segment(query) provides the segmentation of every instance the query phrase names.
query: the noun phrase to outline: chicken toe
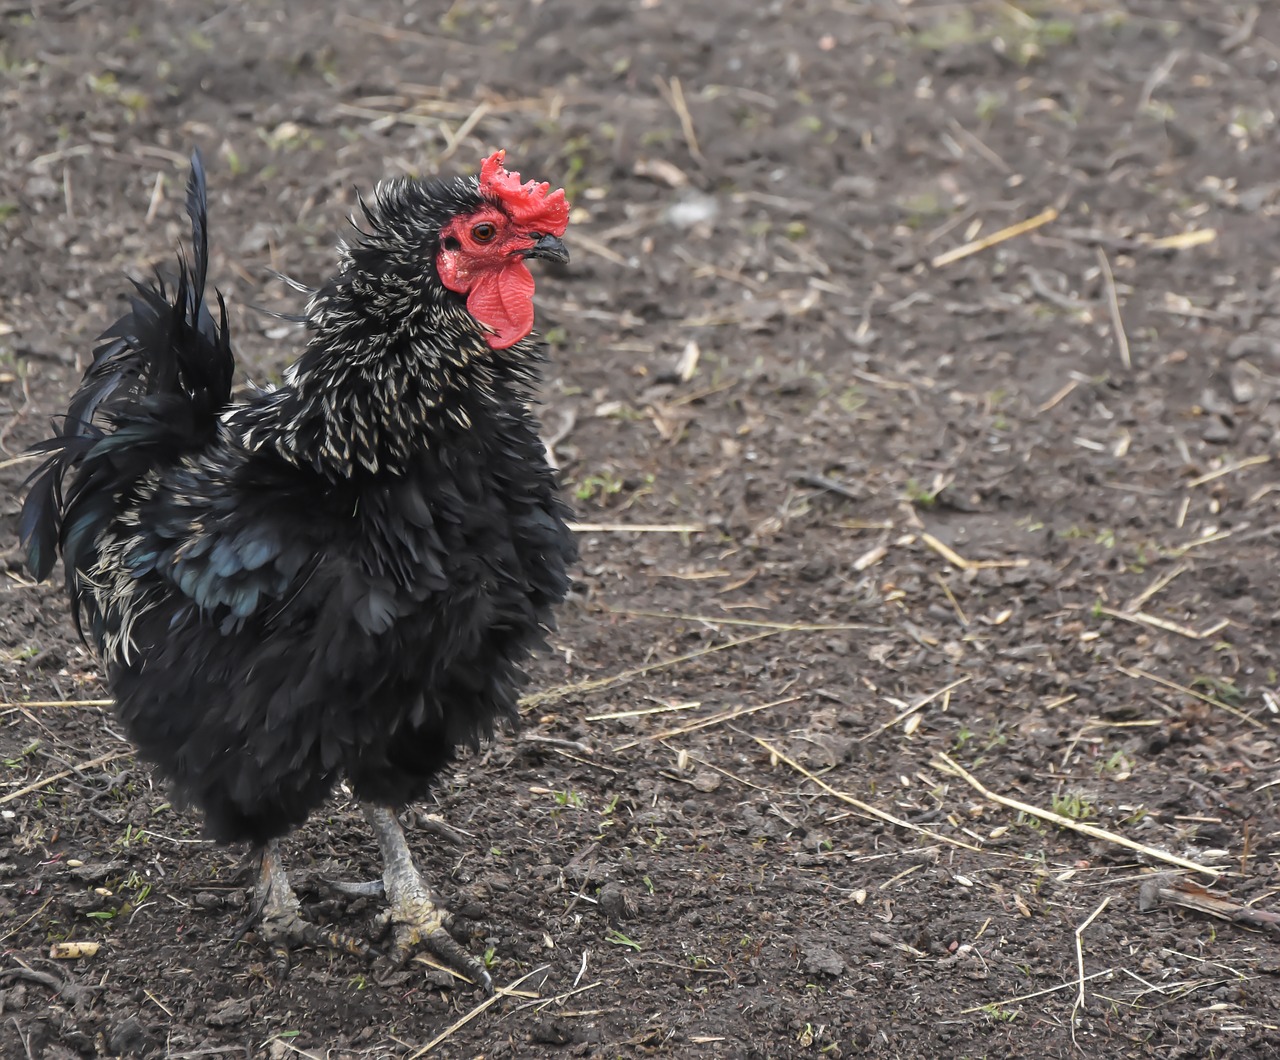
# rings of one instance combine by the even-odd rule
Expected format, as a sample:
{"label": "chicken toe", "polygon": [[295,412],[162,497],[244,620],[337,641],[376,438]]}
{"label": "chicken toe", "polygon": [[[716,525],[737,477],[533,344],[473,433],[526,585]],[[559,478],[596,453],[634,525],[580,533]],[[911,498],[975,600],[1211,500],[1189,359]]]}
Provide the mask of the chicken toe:
{"label": "chicken toe", "polygon": [[378,841],[384,864],[384,885],[388,903],[388,917],[392,933],[392,963],[397,966],[404,964],[417,948],[425,949],[452,970],[470,980],[491,995],[493,991],[492,980],[485,968],[454,939],[448,930],[453,925],[453,915],[431,892],[415,865],[403,831],[393,811],[385,807],[365,804],[363,809]]}
{"label": "chicken toe", "polygon": [[372,952],[368,942],[334,929],[323,928],[305,919],[299,901],[288,880],[277,840],[271,840],[262,848],[259,878],[255,887],[257,935],[273,950],[281,975],[288,974],[291,949],[300,945],[331,949],[368,959]]}

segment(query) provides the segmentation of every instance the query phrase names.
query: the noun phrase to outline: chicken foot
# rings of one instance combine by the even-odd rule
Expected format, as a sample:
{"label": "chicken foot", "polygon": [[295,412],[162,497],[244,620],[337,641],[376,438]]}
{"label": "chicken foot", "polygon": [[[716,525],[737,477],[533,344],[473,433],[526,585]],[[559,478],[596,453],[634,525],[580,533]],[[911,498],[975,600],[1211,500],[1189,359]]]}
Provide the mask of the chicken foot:
{"label": "chicken foot", "polygon": [[323,928],[308,921],[303,917],[300,903],[289,882],[277,840],[271,840],[262,847],[259,877],[255,887],[256,905],[253,920],[257,921],[257,935],[272,948],[283,974],[288,972],[290,947],[300,945],[331,949],[368,959],[372,952],[368,942],[334,929]]}
{"label": "chicken foot", "polygon": [[453,914],[433,895],[416,867],[402,828],[393,810],[383,806],[363,804],[362,809],[377,838],[384,865],[383,883],[388,902],[387,914],[392,930],[393,949],[391,957],[394,966],[403,965],[420,945],[451,969],[464,975],[490,994],[493,990],[491,977],[481,964],[453,939],[448,930],[454,920]]}

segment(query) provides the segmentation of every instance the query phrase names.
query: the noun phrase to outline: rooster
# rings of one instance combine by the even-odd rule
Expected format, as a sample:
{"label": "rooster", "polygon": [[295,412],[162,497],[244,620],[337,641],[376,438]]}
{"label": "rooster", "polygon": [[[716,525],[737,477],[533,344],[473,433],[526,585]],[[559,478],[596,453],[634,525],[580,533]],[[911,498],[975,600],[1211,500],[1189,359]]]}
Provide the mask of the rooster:
{"label": "rooster", "polygon": [[202,809],[208,835],[223,843],[250,841],[260,852],[254,918],[259,936],[283,956],[296,944],[323,944],[368,954],[367,942],[308,922],[285,874],[278,839],[306,820],[344,778],[358,799],[379,843],[395,962],[423,947],[490,990],[489,975],[449,933],[453,918],[417,870],[395,810],[424,795],[461,746],[474,746],[515,713],[524,660],[543,643],[576,555],[559,492],[529,405],[545,349],[533,335],[531,258],[565,263],[566,195],[507,171],[501,151],[483,160],[478,177],[380,184],[330,280],[308,294],[306,347],[278,387],[232,396],[234,361],[224,300],[207,298],[207,182],[198,152],[193,157],[186,204],[192,227],[192,261],[181,260],[176,282],[136,284],[129,311],[106,331],[56,436],[36,447],[48,457],[31,477],[19,525],[29,569],[38,580],[48,577],[60,552],[75,625],[97,651],[128,736],[185,801]]}

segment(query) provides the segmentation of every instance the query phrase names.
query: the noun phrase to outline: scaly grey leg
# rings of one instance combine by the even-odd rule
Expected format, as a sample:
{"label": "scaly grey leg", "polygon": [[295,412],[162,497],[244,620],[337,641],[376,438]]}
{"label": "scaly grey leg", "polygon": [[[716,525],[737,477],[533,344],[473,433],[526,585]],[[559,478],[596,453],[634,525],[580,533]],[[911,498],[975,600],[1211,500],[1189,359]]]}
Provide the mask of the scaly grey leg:
{"label": "scaly grey leg", "polygon": [[394,812],[390,808],[365,803],[362,808],[377,838],[384,865],[384,883],[393,935],[392,962],[397,965],[405,963],[418,946],[425,948],[449,967],[471,979],[488,993],[493,993],[492,980],[485,968],[452,938],[448,930],[454,917],[431,892],[416,867],[402,828]]}

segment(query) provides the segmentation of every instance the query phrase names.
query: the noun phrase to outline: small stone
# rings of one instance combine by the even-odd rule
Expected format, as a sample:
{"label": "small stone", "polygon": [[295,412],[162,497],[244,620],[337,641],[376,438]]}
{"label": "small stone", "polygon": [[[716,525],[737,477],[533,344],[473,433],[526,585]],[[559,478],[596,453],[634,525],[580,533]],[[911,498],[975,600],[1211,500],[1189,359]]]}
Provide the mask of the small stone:
{"label": "small stone", "polygon": [[624,919],[634,913],[634,904],[625,889],[617,881],[611,881],[604,884],[600,889],[598,896],[599,906],[611,922],[615,923]]}
{"label": "small stone", "polygon": [[1232,437],[1232,431],[1222,420],[1215,416],[1208,418],[1200,434],[1206,442],[1217,444],[1224,444],[1230,441]]}
{"label": "small stone", "polygon": [[682,195],[667,208],[666,220],[675,227],[685,229],[714,222],[720,211],[719,203],[714,197],[695,191],[689,191]]}
{"label": "small stone", "polygon": [[106,1043],[111,1052],[117,1055],[141,1055],[152,1042],[144,1027],[136,1018],[131,1016],[111,1028],[106,1035]]}
{"label": "small stone", "polygon": [[568,1023],[562,1020],[552,1018],[535,1021],[530,1033],[530,1040],[535,1044],[555,1046],[564,1046],[574,1041],[574,1034]]}
{"label": "small stone", "polygon": [[839,197],[851,197],[863,199],[873,199],[878,193],[879,189],[876,180],[869,176],[859,174],[857,175],[846,175],[836,178],[832,185],[832,195]]}
{"label": "small stone", "polygon": [[809,974],[823,974],[833,976],[840,976],[845,971],[845,962],[831,947],[821,944],[812,944],[805,949],[803,953],[804,970]]}
{"label": "small stone", "polygon": [[1241,335],[1232,340],[1226,350],[1228,358],[1235,360],[1245,357],[1263,357],[1275,360],[1280,359],[1280,338],[1257,332]]}
{"label": "small stone", "polygon": [[98,883],[113,874],[119,872],[119,866],[107,863],[98,862],[80,863],[69,869],[69,875],[76,880],[87,883]]}
{"label": "small stone", "polygon": [[232,998],[223,1002],[216,1007],[206,1017],[206,1024],[215,1027],[223,1027],[236,1026],[248,1020],[252,1015],[252,1001],[247,998]]}
{"label": "small stone", "polygon": [[1256,399],[1259,395],[1259,377],[1256,372],[1250,371],[1247,365],[1238,364],[1232,367],[1229,378],[1229,384],[1233,401],[1238,404],[1246,404]]}

